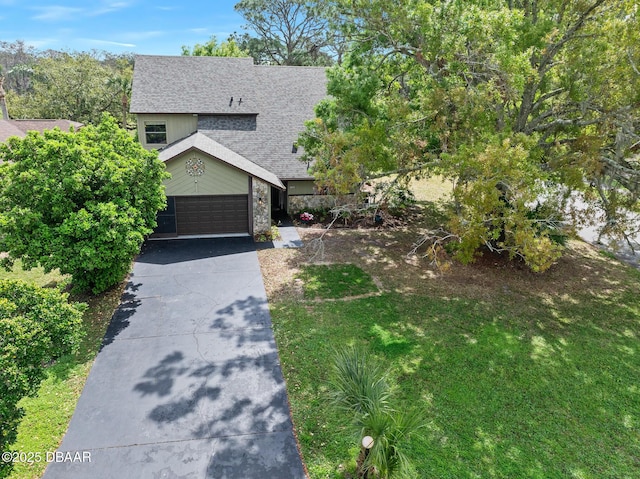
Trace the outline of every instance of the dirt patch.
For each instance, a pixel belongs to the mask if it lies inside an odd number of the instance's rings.
[[[302,298],[302,286],[296,278],[300,265],[306,263],[354,263],[375,278],[380,289],[408,294],[429,294],[448,297],[463,297],[488,300],[498,295],[506,295],[516,302],[519,296],[538,296],[542,298],[590,293],[597,295],[629,284],[629,274],[625,266],[598,253],[597,249],[581,241],[575,240],[569,242],[566,253],[545,273],[533,273],[521,262],[510,260],[506,257],[487,253],[479,257],[475,264],[465,265],[455,262],[445,271],[434,266],[429,259],[418,255],[408,256],[414,243],[420,236],[420,226],[412,225],[396,228],[378,228],[336,229],[326,232],[318,227],[297,228],[305,247],[298,249],[275,249],[259,251],[259,256],[268,296],[273,300],[281,298]],[[324,235],[321,242],[317,239]]]

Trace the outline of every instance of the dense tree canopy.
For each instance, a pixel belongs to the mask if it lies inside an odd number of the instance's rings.
[[[634,207],[639,191],[640,166],[638,162],[640,88],[638,2],[605,0],[570,2],[551,0],[528,1],[422,0],[399,2],[344,0],[336,3],[345,20],[343,27],[353,46],[343,66],[331,69],[329,92],[334,98],[317,107],[319,119],[310,124],[302,140],[308,155],[316,160],[315,173],[325,186],[344,191],[352,189],[368,177],[388,170],[438,172],[453,180],[457,210],[448,226],[458,239],[458,255],[470,261],[483,244],[522,257],[534,270],[546,269],[560,253],[551,240],[561,214],[561,202],[571,189],[595,185],[612,215],[616,206]],[[541,204],[554,192],[563,192],[548,205]]]
[[[231,39],[225,42],[219,43],[215,36],[211,36],[209,40],[202,44],[197,44],[192,47],[182,46],[182,56],[205,56],[228,57],[250,57],[249,53],[241,48],[236,42],[235,40]]]
[[[326,65],[333,62],[329,52],[334,45],[336,36],[330,25],[333,8],[330,2],[310,2],[303,0],[242,0],[234,7],[247,21],[246,28],[256,33],[256,37],[248,34],[231,36],[244,49],[249,51],[257,63],[267,63],[279,65]]]
[[[104,52],[58,52],[52,51],[40,52],[24,46],[23,42],[7,43],[0,43],[0,65],[4,71],[8,108],[10,117],[15,119],[30,118],[59,118],[94,124],[99,123],[103,112],[107,112],[120,119],[121,125],[126,126],[129,120],[129,104],[133,66],[133,58],[129,55],[114,55]]]
[[[85,126],[77,132],[47,131],[43,134],[31,132],[24,138],[13,137],[0,147],[0,250],[9,253],[2,261],[9,266],[20,257],[24,268],[41,266],[47,271],[58,269],[64,274],[71,274],[74,288],[99,293],[122,280],[145,237],[153,231],[157,211],[163,208],[166,201],[162,182],[165,177],[164,166],[157,158],[157,152],[147,151],[124,130],[118,127],[114,119],[106,114],[100,124]]]
[[[5,75],[5,88],[13,91],[19,94],[23,94],[27,92],[31,84],[32,66],[36,61],[38,55],[35,48],[25,45],[24,41],[18,41],[14,42],[0,42],[0,74]]]

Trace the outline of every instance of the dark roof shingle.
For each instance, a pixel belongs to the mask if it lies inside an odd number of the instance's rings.
[[[5,141],[12,136],[25,137],[28,131],[37,131],[41,133],[46,130],[57,128],[63,131],[69,131],[71,127],[78,128],[82,126],[82,124],[74,121],[56,119],[58,120],[42,119],[30,119],[26,120],[0,120],[0,143]]]
[[[230,58],[186,56],[147,56],[141,55],[135,57],[134,73],[130,111],[134,113],[213,113],[228,114],[257,113],[255,101],[255,85],[252,78],[253,62],[252,58]],[[235,101],[230,105],[230,100],[233,96]]]

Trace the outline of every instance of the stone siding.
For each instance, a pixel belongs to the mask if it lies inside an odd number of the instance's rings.
[[[336,201],[333,195],[289,195],[288,200],[288,212],[293,215],[301,213],[307,210],[314,210],[329,209],[336,206]]]
[[[270,191],[270,186],[265,182],[254,177],[252,181],[253,183],[252,193],[253,209],[253,234],[260,234],[270,231],[271,226],[270,207],[269,197]]]
[[[256,115],[206,115],[198,117],[198,130],[220,130],[243,131],[256,131]]]

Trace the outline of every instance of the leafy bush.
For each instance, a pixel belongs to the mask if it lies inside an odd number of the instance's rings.
[[[404,184],[396,182],[381,182],[376,185],[375,190],[376,197],[380,197],[379,205],[387,209],[392,216],[399,217],[405,214],[407,209],[408,208],[416,204],[416,199],[414,194],[410,188]]]
[[[517,135],[499,142],[487,144],[482,151],[470,153],[465,160],[465,179],[457,182],[453,191],[457,209],[447,225],[449,231],[458,237],[459,242],[456,246],[456,258],[465,263],[473,262],[485,247],[493,251],[507,253],[510,258],[521,258],[533,272],[542,272],[551,267],[562,254],[561,242],[552,240],[551,235],[557,236],[557,228],[552,228],[557,222],[546,220],[551,211],[532,212],[531,205],[537,202],[548,190],[546,179],[551,182],[554,178],[539,165],[537,144],[533,139]]]
[[[87,305],[68,303],[68,294],[52,289],[41,288],[35,285],[15,280],[0,280],[0,450],[6,451],[16,438],[18,424],[22,416],[22,411],[17,405],[21,398],[35,394],[39,385],[45,374],[45,366],[52,361],[76,350],[82,337],[82,315]],[[5,463],[0,463],[0,477],[3,473],[10,465]]]
[[[331,220],[332,216],[330,208],[323,208],[311,209],[307,208],[299,211],[292,212],[292,218],[295,220],[305,221],[303,220],[302,215],[306,214],[312,217],[311,219],[316,223],[322,223]]]
[[[77,132],[47,131],[42,134],[31,132],[23,139],[15,137],[0,146],[0,194],[0,224],[3,234],[0,238],[0,250],[10,254],[2,262],[9,267],[19,257],[25,269],[41,266],[48,272],[57,268],[64,274],[70,274],[75,290],[88,290],[99,293],[118,283],[128,271],[133,256],[138,253],[145,236],[151,233],[156,223],[156,213],[166,202],[162,181],[166,176],[163,164],[157,159],[157,153],[144,150],[125,130],[119,128],[112,117],[105,115],[99,126],[85,126]]]
[[[281,235],[279,229],[276,225],[272,225],[268,231],[261,232],[254,235],[254,241],[259,242],[267,242],[280,239]]]
[[[527,218],[534,222],[538,230],[539,235],[546,234],[553,243],[565,247],[568,240],[568,235],[565,229],[565,222],[557,207],[547,203],[539,203],[527,213]]]

